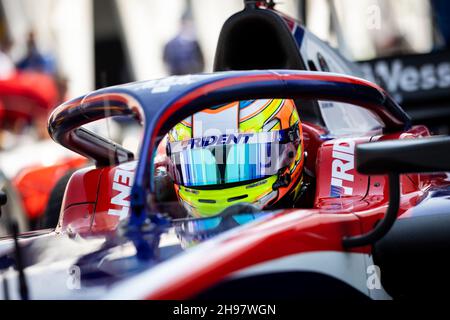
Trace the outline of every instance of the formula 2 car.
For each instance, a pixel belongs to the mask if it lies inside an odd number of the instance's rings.
[[[432,296],[437,293],[437,285],[448,285],[447,269],[441,262],[450,245],[447,229],[450,221],[448,197],[450,186],[447,174],[417,174],[450,170],[449,137],[432,137],[424,126],[411,126],[408,116],[381,88],[365,80],[336,74],[285,70],[270,71],[241,71],[174,77],[107,88],[73,100],[56,109],[49,120],[49,131],[53,139],[64,146],[93,160],[97,166],[77,171],[67,185],[58,228],[52,232],[37,232],[20,237],[16,246],[10,238],[0,242],[1,280],[8,290],[3,292],[4,298],[62,299],[173,299],[256,298],[321,299],[327,298],[380,299]],[[307,155],[305,170],[316,182],[312,186],[313,202],[302,207],[262,211],[230,200],[221,214],[206,218],[179,217],[180,203],[161,199],[162,186],[157,174],[166,164],[160,142],[170,129],[188,116],[210,107],[237,100],[270,98],[296,98],[299,115],[317,107],[317,101],[330,101],[347,104],[347,119],[363,121],[360,110],[366,110],[379,127],[357,127],[358,131],[330,134],[328,128],[303,120],[302,127]],[[128,116],[143,124],[143,136],[137,161],[132,153],[118,145],[85,129],[83,125],[107,116]]]
[[[66,189],[58,226],[55,231],[43,230],[19,236],[17,244],[10,237],[0,242],[0,273],[4,299],[144,299],[233,298],[320,299],[333,298],[376,299],[434,297],[449,283],[444,257],[450,248],[448,198],[450,184],[447,174],[421,174],[417,172],[449,171],[449,138],[432,137],[425,126],[411,126],[408,116],[384,91],[372,83],[349,76],[293,70],[328,71],[360,76],[358,67],[346,61],[294,20],[276,11],[266,1],[246,1],[246,8],[229,19],[222,29],[216,53],[215,71],[229,71],[210,74],[168,78],[103,89],[67,103],[54,112],[48,125],[54,141],[95,161],[96,166],[78,171],[72,175]],[[163,137],[178,122],[203,109],[236,100],[271,98],[294,98],[300,115],[306,154],[304,171],[310,178],[302,206],[263,210],[231,200],[220,214],[207,218],[186,217],[181,204],[167,192],[174,185],[162,175],[167,167],[167,155]],[[109,116],[129,116],[144,125],[139,153],[135,155],[117,144],[86,130],[82,125]],[[291,70],[234,72],[228,70],[266,69],[291,69]]]

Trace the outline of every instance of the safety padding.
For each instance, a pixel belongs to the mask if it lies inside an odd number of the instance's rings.
[[[274,69],[293,69],[304,70],[306,69],[300,54],[298,46],[287,25],[279,15],[269,10],[261,9],[245,9],[229,18],[223,25],[219,38],[215,56],[214,71],[245,70]]]

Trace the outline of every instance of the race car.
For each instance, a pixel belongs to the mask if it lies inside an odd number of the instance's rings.
[[[438,172],[449,171],[449,138],[432,136],[425,126],[413,126],[402,108],[380,87],[357,77],[313,71],[298,71],[308,53],[298,55],[306,38],[286,33],[289,25],[305,36],[304,29],[283,19],[277,13],[250,4],[245,10],[224,25],[216,58],[216,73],[164,78],[103,89],[70,101],[56,109],[49,120],[49,132],[54,140],[67,148],[93,160],[96,166],[75,172],[67,184],[57,228],[53,231],[39,231],[0,242],[1,279],[4,299],[206,299],[229,298],[324,299],[328,298],[377,299],[431,297],[439,294],[449,281],[443,260],[450,246],[448,200],[450,185],[448,174]],[[196,168],[181,158],[212,147],[227,150],[247,149],[251,144],[261,153],[268,142],[296,146],[269,158],[283,165],[273,169],[269,177],[248,166],[220,189],[211,187],[219,183],[198,185],[199,178],[189,173]],[[225,110],[251,115],[250,109],[273,105],[279,106],[290,106],[288,127],[283,128],[272,122],[272,134],[266,131],[217,134],[197,136],[190,130],[186,140],[172,136],[186,119]],[[248,51],[247,64],[240,64],[238,49],[219,49],[234,21],[245,21],[250,16],[279,30],[292,50],[283,52],[297,55],[296,65],[280,65],[288,56],[278,60],[262,59]],[[101,118],[127,115],[142,125],[139,153],[134,154],[117,144],[82,127]],[[272,207],[273,196],[265,203],[262,190],[270,179],[273,192],[294,187],[285,174],[291,166],[280,160],[284,156],[297,160],[304,179],[298,190],[299,202],[284,202]],[[320,65],[332,71],[335,65],[351,66],[329,49],[320,52]],[[250,194],[256,198],[249,203],[250,193],[229,196],[229,188],[261,190]],[[287,68],[291,70],[222,71],[236,69],[271,69]],[[208,170],[205,158],[198,168]],[[301,157],[292,157],[290,151],[297,152]],[[196,197],[214,191],[206,198]],[[262,105],[254,102],[269,100]]]
[[[431,137],[424,126],[411,127],[408,116],[380,87],[361,79],[334,74],[286,70],[273,71],[227,72],[168,78],[103,89],[69,102],[56,109],[49,120],[49,131],[54,139],[68,148],[94,160],[97,166],[76,172],[68,182],[58,227],[54,232],[27,234],[15,249],[11,240],[2,241],[0,248],[3,263],[2,281],[8,281],[8,298],[19,298],[17,275],[12,257],[16,249],[21,252],[29,297],[36,299],[54,298],[67,299],[101,298],[120,299],[176,299],[229,297],[236,298],[323,298],[386,299],[427,294],[431,291],[416,291],[431,285],[439,273],[441,283],[446,284],[445,271],[437,262],[448,248],[448,175],[416,173],[449,170],[449,138]],[[231,200],[221,213],[207,217],[179,217],[180,200],[169,206],[159,206],[158,170],[165,162],[155,157],[160,142],[172,128],[192,114],[235,100],[263,99],[268,98],[299,99],[306,102],[297,106],[299,116],[311,106],[306,101],[334,101],[347,104],[358,114],[360,108],[367,109],[382,126],[358,135],[331,136],[326,128],[301,121],[306,154],[305,168],[315,179],[314,202],[310,207],[261,210]],[[133,155],[116,144],[85,130],[82,125],[106,116],[130,116],[143,124],[144,132],[138,159],[133,161]],[[416,265],[422,268],[413,286],[406,281],[411,272],[417,272]],[[105,167],[106,159],[115,159],[116,165]],[[404,263],[419,261],[406,269]],[[428,257],[424,265],[421,255]]]

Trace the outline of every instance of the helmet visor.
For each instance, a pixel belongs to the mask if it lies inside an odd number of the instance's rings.
[[[298,126],[295,125],[287,129],[276,131],[253,133],[244,133],[215,135],[168,143],[168,154],[171,161],[171,175],[176,184],[189,187],[216,186],[226,184],[246,182],[265,178],[277,174],[279,170],[288,166],[295,160],[300,139]]]

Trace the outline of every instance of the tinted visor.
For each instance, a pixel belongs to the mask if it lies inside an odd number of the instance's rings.
[[[300,140],[298,126],[296,125],[284,130],[256,133],[246,133],[214,135],[182,141],[173,142],[168,144],[168,154],[171,160],[171,174],[175,183],[187,187],[195,187],[219,185],[244,182],[261,179],[277,174],[279,170],[288,166],[295,160]]]

